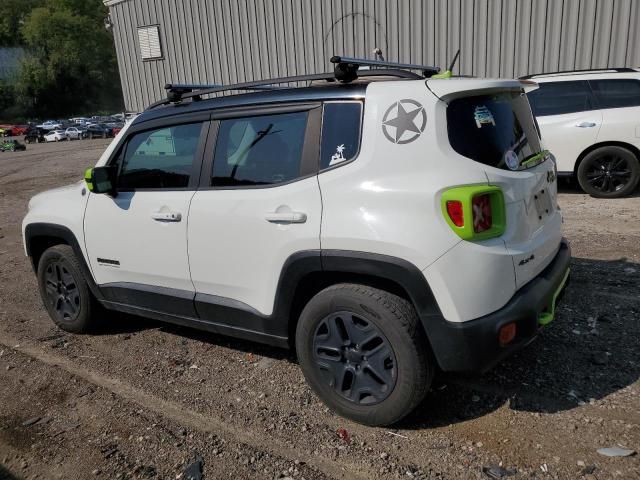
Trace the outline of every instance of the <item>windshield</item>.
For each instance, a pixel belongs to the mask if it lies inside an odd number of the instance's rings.
[[[473,160],[493,167],[512,170],[522,170],[539,164],[547,158],[547,152],[542,151],[539,138],[527,98],[523,92],[506,91],[494,94],[465,97],[452,100],[448,105],[447,111],[448,133],[450,143],[456,152]]]

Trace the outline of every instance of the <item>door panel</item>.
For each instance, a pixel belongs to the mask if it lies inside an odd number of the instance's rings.
[[[287,259],[296,252],[320,249],[321,198],[317,177],[321,109],[312,106],[302,112],[299,106],[292,110],[287,108],[269,114],[257,112],[251,115],[225,119],[217,123],[217,137],[205,154],[201,187],[191,202],[188,230],[191,277],[197,293],[221,298],[221,304],[230,301],[264,316],[272,314],[280,274]],[[212,312],[198,309],[205,319]]]
[[[135,126],[121,148],[108,163],[117,169],[116,196],[91,194],[88,200],[84,221],[85,239],[90,265],[97,283],[105,289],[105,296],[110,300],[160,311],[185,314],[194,317],[193,299],[195,292],[190,276],[187,252],[187,225],[190,203],[195,193],[202,161],[202,154],[208,133],[209,122],[190,118],[171,118],[170,123],[156,122],[153,127]]]
[[[280,273],[288,257],[299,251],[319,249],[321,201],[317,178],[313,176],[296,182],[271,188],[249,189],[205,190],[196,192],[191,205],[188,228],[191,274],[196,292],[233,299],[248,305],[265,316],[272,313]]]
[[[108,195],[90,195],[85,216],[85,239],[91,267],[98,285],[115,282],[126,282],[158,286],[183,290],[194,290],[189,275],[186,240],[189,203],[195,191],[137,191],[135,192],[121,192],[115,199]],[[163,211],[181,215],[179,221],[158,220],[154,218]]]
[[[598,110],[570,113],[558,115],[552,115],[537,117],[541,132],[542,139],[546,148],[556,157],[558,172],[573,172],[575,163],[579,155],[587,148],[596,142],[602,123],[602,113]]]

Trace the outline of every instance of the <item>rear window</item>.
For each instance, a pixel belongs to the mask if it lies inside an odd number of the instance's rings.
[[[447,113],[447,124],[449,140],[455,151],[466,157],[489,166],[505,169],[518,170],[533,167],[546,159],[541,153],[541,147],[539,138],[527,99],[523,92],[502,92],[497,94],[466,97],[455,99],[448,104]]]
[[[606,80],[591,80],[590,84],[592,88],[599,108],[616,108],[640,106],[640,81],[632,79],[608,79]]]
[[[528,96],[534,116],[558,115],[592,110],[594,106],[591,91],[587,81],[563,81],[561,82],[545,82],[539,84],[539,88],[528,93]]]

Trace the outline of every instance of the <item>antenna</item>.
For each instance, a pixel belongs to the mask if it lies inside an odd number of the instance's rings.
[[[460,53],[460,49],[458,49],[454,57],[447,70],[441,71],[431,77],[431,78],[444,79],[451,78],[452,76],[452,71],[458,58]]]
[[[460,48],[459,48],[456,53],[450,65],[449,66],[448,71],[452,72],[456,62],[459,56],[460,52]]]

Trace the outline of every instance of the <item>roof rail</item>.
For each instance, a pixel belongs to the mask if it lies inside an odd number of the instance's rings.
[[[585,73],[593,72],[594,73],[601,72],[614,71],[620,73],[638,72],[634,69],[629,67],[613,67],[609,68],[602,68],[590,69],[574,70],[547,72],[527,75],[518,78],[523,79],[531,79],[539,76],[554,75],[567,75]]]
[[[235,90],[268,90],[282,88],[274,85],[286,83],[294,83],[310,81],[324,80],[331,82],[338,80],[344,83],[347,83],[353,80],[341,80],[337,78],[336,72],[331,73],[320,73],[261,80],[228,85],[208,84],[203,85],[195,84],[166,84],[167,98],[154,103],[147,107],[147,110],[163,105],[171,103],[177,103],[185,99],[191,98],[195,101],[201,100],[201,96]],[[362,77],[389,76],[400,78],[413,79],[422,79],[424,77],[416,73],[401,69],[380,68],[382,69],[366,70],[359,73],[356,78]]]

